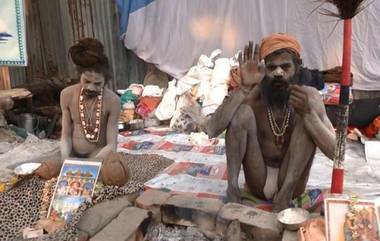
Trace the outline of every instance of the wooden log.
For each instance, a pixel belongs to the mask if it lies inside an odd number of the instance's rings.
[[[11,84],[10,80],[9,71],[8,67],[0,67],[0,90],[6,90],[11,89]]]
[[[10,97],[14,100],[29,98],[33,97],[32,96],[32,93],[26,89],[24,88],[13,88],[15,89],[4,90],[0,90],[0,99],[4,98],[8,98]]]

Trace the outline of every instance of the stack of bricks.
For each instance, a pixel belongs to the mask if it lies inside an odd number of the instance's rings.
[[[199,228],[205,236],[211,239],[218,237],[223,237],[225,241],[239,240],[243,234],[251,238],[248,240],[284,240],[288,241],[297,240],[297,232],[292,232],[284,231],[281,225],[277,220],[277,215],[273,213],[264,211],[259,209],[235,203],[228,203],[224,205],[220,200],[183,195],[171,195],[168,193],[152,190],[146,190],[136,201],[136,206],[152,211],[155,222],[162,222],[169,225],[176,225]]]

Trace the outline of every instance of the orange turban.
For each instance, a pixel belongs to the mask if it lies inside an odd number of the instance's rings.
[[[263,39],[261,44],[260,51],[260,59],[264,59],[269,55],[274,52],[281,49],[289,49],[296,53],[300,57],[301,47],[299,43],[296,38],[291,35],[284,33],[275,33]]]

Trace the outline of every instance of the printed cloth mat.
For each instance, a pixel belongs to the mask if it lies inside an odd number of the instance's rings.
[[[290,207],[302,208],[307,210],[311,213],[320,213],[323,209],[323,204],[324,198],[327,194],[329,190],[315,189],[307,189],[303,194],[296,198],[291,201]],[[266,211],[272,211],[272,204],[273,206],[272,200],[267,200],[269,201],[259,199],[255,197],[247,191],[242,192],[242,197],[243,203],[247,204]]]
[[[198,196],[206,196],[224,199],[227,186],[226,173],[226,160],[224,139],[218,138],[218,145],[204,146],[194,146],[191,141],[189,135],[174,132],[166,127],[164,128],[152,128],[136,132],[124,132],[119,135],[119,151],[123,152],[136,154],[147,153],[162,155],[175,161],[171,167],[159,175],[145,183],[145,188],[151,188],[158,189],[180,193],[192,194]],[[346,192],[369,196],[380,195],[380,188],[378,184],[380,180],[369,173],[370,167],[365,158],[364,147],[361,143],[348,141],[346,147],[345,173],[344,186]],[[331,183],[331,176],[333,164],[320,150],[317,150],[311,170],[309,180],[307,186],[307,190],[329,190]],[[239,185],[244,191],[244,174],[241,170],[239,178]],[[219,175],[214,175],[216,169]],[[312,201],[308,203],[316,203],[316,201]]]
[[[227,187],[227,168],[226,163],[222,162],[211,164],[188,162],[175,162],[154,178],[144,184],[144,189],[154,189],[171,192],[173,194],[185,194],[200,197],[206,197],[224,200],[226,199],[225,195]]]
[[[144,184],[144,189],[156,189],[170,192],[176,194],[182,194],[192,195],[200,197],[210,197],[220,199],[225,199],[225,191],[227,187],[227,172],[225,150],[224,139],[218,139],[217,145],[213,145],[201,146],[193,144],[189,135],[172,131],[168,128],[150,128],[141,131],[125,132],[120,133],[119,140],[118,151],[121,152],[137,154],[138,153],[153,153],[162,155],[175,161],[175,162],[158,175]]]
[[[163,150],[169,152],[194,152],[206,154],[224,155],[225,153],[225,147],[223,146],[198,146],[178,144],[163,140],[157,143],[156,143],[149,141],[140,142],[134,141],[129,141],[122,144],[120,146],[125,149],[130,150]]]
[[[119,151],[127,152],[130,151],[139,151],[143,152],[148,151],[155,151],[178,152],[193,152],[206,154],[225,155],[225,147],[223,144],[206,146],[201,146],[193,145],[189,139],[188,135],[179,133],[168,128],[148,128],[146,129],[138,130],[121,132],[119,135],[119,140],[122,140],[119,143]],[[144,136],[146,138],[138,138]]]

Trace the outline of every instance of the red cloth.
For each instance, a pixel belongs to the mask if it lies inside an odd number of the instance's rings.
[[[136,109],[136,113],[140,114],[144,118],[148,116],[149,114],[150,113],[155,110],[160,103],[161,101],[161,97],[157,97],[145,96],[144,97],[140,97],[139,102]]]
[[[372,123],[367,127],[364,129],[365,135],[371,138],[374,138],[375,136],[378,132],[380,128],[380,116],[378,116],[378,117],[374,119]]]

